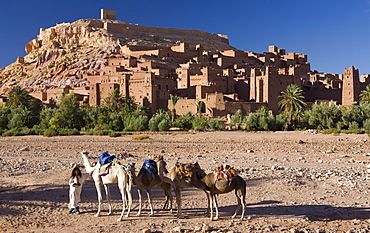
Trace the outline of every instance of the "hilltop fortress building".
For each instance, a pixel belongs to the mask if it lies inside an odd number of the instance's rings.
[[[203,50],[201,44],[193,46],[187,43],[181,42],[176,45],[169,47],[126,46],[122,48],[126,56],[121,58],[110,58],[101,75],[85,77],[90,81],[89,104],[93,106],[102,104],[104,99],[117,87],[123,95],[133,97],[138,103],[149,108],[153,114],[158,109],[172,109],[170,94],[181,96],[175,107],[178,114],[182,115],[188,112],[196,113],[196,102],[203,101],[206,105],[202,112],[211,117],[225,116],[234,113],[240,108],[244,114],[254,111],[263,105],[271,109],[274,113],[278,112],[279,95],[291,84],[296,84],[304,90],[307,102],[333,101],[338,104],[349,105],[358,102],[359,94],[370,82],[367,78],[360,82],[358,70],[352,67],[344,71],[344,75],[325,74],[310,71],[310,64],[307,60],[307,55],[295,53],[285,54],[285,50],[279,49],[275,46],[269,46],[269,52],[261,54],[236,50],[229,50],[213,52]]]
[[[80,100],[94,106],[102,104],[104,100],[114,89],[118,89],[122,95],[133,97],[138,104],[145,106],[153,113],[159,109],[169,110],[173,107],[170,100],[170,95],[176,95],[181,97],[175,106],[177,114],[182,115],[188,112],[196,113],[196,103],[201,100],[206,104],[202,112],[209,117],[224,117],[228,114],[233,114],[240,108],[245,115],[265,105],[275,113],[279,111],[278,104],[280,100],[279,95],[291,84],[296,84],[304,90],[306,101],[314,103],[333,101],[337,104],[350,105],[358,102],[360,91],[370,84],[369,75],[359,76],[359,71],[353,67],[344,70],[344,74],[333,74],[321,73],[311,70],[307,55],[293,52],[289,53],[273,45],[268,47],[268,51],[262,54],[234,49],[229,44],[227,36],[196,31],[180,35],[180,29],[164,29],[159,32],[153,27],[145,27],[146,32],[150,31],[153,38],[158,37],[165,32],[167,37],[180,38],[189,38],[196,35],[205,43],[185,42],[180,40],[169,45],[159,45],[127,44],[119,47],[118,56],[109,58],[99,74],[93,75],[85,74],[82,78],[89,82],[90,87],[75,87],[47,90],[46,93],[32,94],[45,102],[59,102],[58,97],[63,92],[67,93],[73,90]],[[140,37],[139,30],[144,30],[144,26],[121,23],[116,23],[115,11],[109,10],[101,10],[101,20],[92,20],[88,22],[96,28],[103,28],[112,33],[128,33],[128,27],[132,35],[133,31]],[[207,48],[212,43],[212,49]]]

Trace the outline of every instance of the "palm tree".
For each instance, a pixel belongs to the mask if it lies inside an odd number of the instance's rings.
[[[119,112],[125,108],[125,97],[122,95],[120,93],[118,89],[114,89],[112,93],[106,98],[104,99],[106,107],[107,106],[109,110],[110,111],[115,112]]]
[[[6,106],[12,108],[16,108],[20,105],[23,105],[27,107],[28,108],[30,108],[31,104],[32,98],[26,90],[18,86],[15,86],[10,92],[8,97],[8,101],[6,102]]]
[[[200,116],[205,106],[205,103],[202,101],[198,101],[197,103],[196,101],[197,112],[198,116]]]
[[[180,98],[180,96],[174,95],[171,94],[170,97],[170,99],[172,103],[172,109],[171,114],[172,112],[172,117],[171,121],[174,122],[176,115],[176,110],[175,106],[177,102]]]
[[[367,85],[365,89],[361,91],[360,96],[359,94],[360,99],[360,103],[370,103],[370,85]]]
[[[303,110],[306,105],[303,94],[304,94],[303,90],[295,84],[290,84],[292,85],[288,85],[285,91],[282,91],[280,96],[277,97],[281,98],[283,99],[278,102],[280,109],[288,115],[288,125],[294,128],[297,120],[302,114]]]

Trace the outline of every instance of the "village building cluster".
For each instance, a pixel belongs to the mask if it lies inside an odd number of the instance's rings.
[[[343,105],[350,105],[359,101],[359,94],[370,82],[369,75],[363,75],[359,78],[359,72],[354,66],[344,70],[344,74],[330,74],[311,71],[307,55],[293,52],[289,53],[273,45],[268,47],[268,51],[262,54],[234,49],[219,51],[205,50],[202,45],[178,41],[174,46],[158,46],[128,45],[122,46],[120,53],[124,56],[117,58],[110,58],[99,75],[86,75],[82,77],[90,82],[90,87],[71,87],[60,89],[50,89],[43,93],[30,93],[35,97],[48,104],[58,103],[62,93],[69,93],[73,91],[81,102],[94,106],[102,104],[104,100],[114,89],[118,89],[122,95],[131,97],[139,104],[148,108],[152,114],[159,109],[167,110],[173,108],[169,95],[175,95],[180,97],[175,107],[177,114],[182,115],[188,112],[196,113],[197,109],[196,104],[200,100],[206,104],[202,112],[209,117],[224,117],[228,114],[233,114],[240,109],[245,116],[263,106],[267,106],[273,113],[278,113],[279,95],[291,84],[296,84],[303,89],[306,101],[310,103],[327,102],[332,101],[336,104]],[[115,19],[115,11],[102,11],[102,19]],[[113,30],[119,30],[118,25]]]

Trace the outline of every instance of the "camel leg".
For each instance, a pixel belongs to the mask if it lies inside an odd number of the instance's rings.
[[[127,205],[128,210],[127,211],[127,215],[126,213],[125,217],[128,217],[130,213],[132,206],[132,195],[131,191],[132,185],[130,182],[128,185],[127,183],[127,187],[126,190],[128,202]]]
[[[209,205],[208,203],[210,210],[210,218],[211,222],[213,219],[213,204],[214,194],[209,194],[209,199],[208,197]]]
[[[241,197],[241,203],[242,207],[241,220],[243,220],[245,213],[246,208],[245,197],[245,192],[244,192]]]
[[[138,191],[139,205],[139,212],[138,210],[137,216],[140,216],[141,215],[142,207],[142,200],[143,202],[142,197],[142,188],[139,188],[138,186]]]
[[[218,206],[216,195],[215,194],[213,198],[214,204],[216,215],[214,219],[214,220],[218,220],[219,217]]]
[[[97,192],[98,198],[98,212],[94,215],[97,217],[101,216],[100,215],[102,202],[102,198],[101,187],[99,184],[99,183],[96,182],[95,184]]]
[[[242,206],[241,201],[242,196],[239,196],[237,191],[236,189],[235,193],[237,200],[238,204],[237,202],[237,207],[235,212],[232,217],[233,218],[234,218],[238,215],[237,214],[241,207]]]
[[[150,215],[148,216],[152,216],[154,215],[153,206],[152,202],[151,189],[147,189],[147,195],[150,208]]]
[[[177,214],[177,218],[182,218],[183,216],[182,217],[181,201],[181,192],[180,187],[176,186],[175,188],[174,186],[175,196],[176,194],[177,209],[178,207]]]
[[[243,193],[243,190],[236,190],[235,193],[238,201],[238,205],[236,210],[233,216],[231,217],[234,218],[235,218],[237,214],[240,209],[241,208],[242,208],[241,219],[242,220],[243,220],[245,212],[246,205],[245,200],[245,190]]]
[[[245,212],[246,205],[245,202],[244,197],[246,196],[242,196],[241,199],[242,199],[241,203],[242,207],[242,211],[240,220],[243,220]]]
[[[121,221],[124,215],[125,210],[126,206],[126,193],[128,196],[129,201],[128,205],[130,205],[130,193],[127,192],[126,183],[121,180],[118,181],[118,186],[121,194],[122,202],[122,211],[120,216],[117,220],[117,221]]]
[[[204,191],[206,195],[207,199],[207,206],[206,217],[209,217],[210,213],[210,200],[209,193],[205,191]]]
[[[105,190],[108,203],[109,209],[108,215],[111,215],[113,211],[112,210],[112,206],[110,194],[110,189],[108,184],[105,184],[104,186]]]
[[[164,191],[165,197],[165,202],[163,206],[162,210],[164,210],[168,207],[169,203],[168,192],[167,194],[166,186],[165,188],[166,183],[162,182],[162,184],[160,185],[163,191]]]
[[[161,185],[162,190],[164,191],[165,197],[165,203],[162,209],[163,210],[164,210],[168,207],[171,214],[173,212],[172,207],[173,199],[171,191],[171,187],[170,184],[163,182]]]

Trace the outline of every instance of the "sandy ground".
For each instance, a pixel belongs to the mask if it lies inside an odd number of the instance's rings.
[[[207,228],[212,232],[370,232],[369,189],[369,177],[366,166],[370,163],[370,140],[367,135],[327,135],[303,132],[251,133],[232,131],[214,132],[147,134],[126,135],[116,138],[96,136],[79,136],[46,138],[41,136],[0,137],[0,232],[174,232],[178,230],[185,232],[195,232]],[[203,215],[207,206],[205,194],[196,188],[182,189],[184,219],[178,219],[167,211],[157,211],[153,217],[149,217],[149,207],[146,203],[142,216],[136,216],[138,206],[137,189],[133,186],[133,212],[121,222],[117,221],[121,208],[119,192],[116,185],[111,185],[111,189],[115,212],[112,216],[107,215],[107,203],[103,204],[102,217],[93,217],[97,210],[97,197],[93,181],[87,180],[82,191],[80,207],[82,214],[68,214],[68,181],[71,169],[70,163],[83,163],[79,153],[84,150],[89,151],[90,161],[96,161],[103,151],[118,155],[122,163],[136,162],[139,166],[149,155],[162,154],[170,168],[177,162],[188,162],[197,160],[203,169],[210,173],[218,164],[229,164],[238,168],[247,185],[247,207],[246,216],[243,221],[230,218],[236,207],[236,198],[233,192],[218,196],[220,215],[220,221],[211,221]],[[153,197],[156,210],[160,209],[165,201],[162,190],[156,186],[153,190]],[[149,140],[139,141],[133,139],[141,135],[150,135]]]

